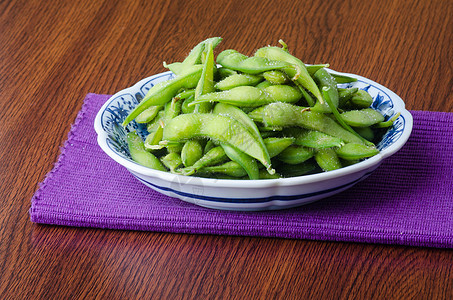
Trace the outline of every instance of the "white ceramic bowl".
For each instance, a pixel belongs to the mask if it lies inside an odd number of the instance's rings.
[[[401,114],[393,125],[386,133],[378,145],[379,154],[354,165],[346,167],[333,171],[282,179],[254,180],[239,180],[211,179],[179,175],[155,170],[139,165],[130,159],[125,138],[126,131],[135,130],[144,138],[147,134],[146,128],[132,121],[124,130],[121,124],[130,111],[136,106],[150,88],[159,82],[173,78],[172,72],[161,73],[144,79],[133,86],[115,94],[103,105],[96,117],[94,126],[98,136],[98,144],[111,158],[126,168],[141,182],[160,193],[202,206],[216,209],[237,210],[266,210],[290,208],[312,202],[335,194],[345,190],[367,177],[380,165],[383,160],[398,151],[406,142],[412,130],[413,122],[411,114],[405,109],[405,105],[401,98],[393,92],[379,84],[363,77],[351,74],[329,71],[357,78],[356,82],[342,86],[352,86],[367,90],[372,96],[374,100],[372,107],[383,113],[387,120],[400,111]]]

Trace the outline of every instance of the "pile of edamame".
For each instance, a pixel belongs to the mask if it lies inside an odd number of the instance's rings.
[[[354,88],[338,88],[338,84],[351,82],[357,79],[329,73],[327,64],[307,65],[290,53],[286,44],[279,40],[281,46],[266,46],[257,50],[253,56],[247,56],[232,49],[221,51],[215,59],[214,49],[223,40],[219,37],[212,37],[197,44],[183,61],[163,65],[175,74],[174,78],[157,84],[150,89],[140,103],[125,119],[123,127],[133,120],[146,124],[149,134],[144,142],[135,132],[129,132],[127,136],[131,158],[138,163],[151,168],[183,175],[227,179],[263,179],[284,178],[335,170],[358,162],[379,153],[373,142],[379,139],[382,128],[392,126],[393,120],[384,121],[384,115],[370,107],[374,99],[365,91]]]

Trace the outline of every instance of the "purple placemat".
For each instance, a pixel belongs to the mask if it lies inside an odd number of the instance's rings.
[[[88,94],[69,135],[57,163],[42,183],[32,199],[30,214],[32,222],[59,225],[134,230],[205,234],[237,235],[393,244],[449,248],[453,248],[453,113],[413,111],[414,129],[409,141],[398,153],[388,159],[369,177],[345,192],[308,205],[293,209],[265,212],[240,212],[220,211],[204,208],[162,195],[143,185],[124,168],[109,158],[97,144],[93,124],[96,113],[110,96],[106,95]]]

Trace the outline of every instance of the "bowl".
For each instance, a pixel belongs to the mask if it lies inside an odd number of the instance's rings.
[[[188,202],[201,206],[215,209],[249,211],[285,209],[302,205],[342,192],[368,177],[381,164],[383,160],[397,152],[407,141],[412,131],[413,119],[410,113],[406,110],[403,100],[393,92],[385,87],[373,81],[358,75],[337,72],[330,70],[330,72],[357,78],[356,82],[339,85],[343,87],[356,87],[367,90],[374,99],[372,107],[382,113],[386,120],[400,113],[393,126],[388,129],[376,146],[380,150],[379,154],[353,165],[332,171],[290,178],[257,180],[237,180],[204,178],[180,175],[151,169],[138,164],[131,159],[128,152],[126,137],[128,131],[136,130],[143,139],[148,133],[145,126],[132,121],[127,127],[123,128],[121,124],[126,117],[140,101],[151,87],[160,82],[174,78],[174,74],[169,71],[151,76],[140,81],[131,87],[118,92],[108,99],[99,111],[95,119],[94,127],[97,133],[97,141],[102,150],[115,161],[124,167],[141,182],[157,192]]]

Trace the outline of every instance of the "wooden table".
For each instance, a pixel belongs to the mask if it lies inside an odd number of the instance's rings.
[[[210,36],[224,37],[221,48],[230,47],[250,55],[258,47],[284,40],[294,54],[308,63],[329,63],[333,69],[362,75],[380,83],[394,91],[404,99],[409,109],[453,112],[452,68],[453,54],[453,2],[444,0],[328,1],[241,1],[237,0],[195,1],[62,1],[0,1],[0,197],[2,204],[0,214],[0,299],[102,299],[273,298],[320,298],[324,299],[353,298],[451,299],[453,295],[453,254],[451,250],[382,245],[263,238],[136,232],[59,227],[33,224],[29,218],[30,199],[56,160],[62,145],[87,93],[112,94],[152,74],[163,71],[162,62],[180,61],[196,43]]]

